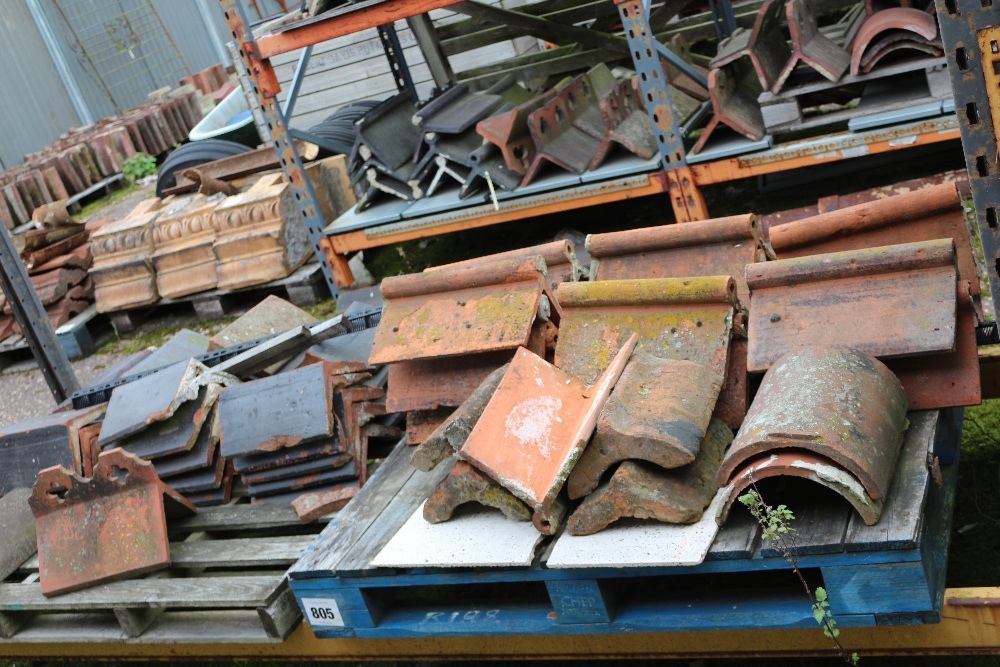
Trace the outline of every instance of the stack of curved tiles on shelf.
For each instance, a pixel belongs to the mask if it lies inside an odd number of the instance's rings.
[[[524,346],[544,357],[552,345],[560,316],[559,306],[546,285],[545,262],[539,255],[479,263],[385,279],[381,285],[385,306],[369,360],[372,365],[389,364],[389,388],[386,408],[390,412],[430,411],[460,406],[489,373],[509,361],[518,347]]]
[[[958,308],[954,350],[915,358],[886,359],[885,363],[896,373],[909,397],[911,411],[977,404],[982,400],[975,333],[980,284],[960,197],[955,183],[944,183],[883,199],[824,213],[800,220],[772,226],[770,236],[775,253],[782,259],[877,247],[892,243],[950,239],[954,242],[958,276]]]
[[[747,264],[773,259],[773,255],[758,233],[757,221],[753,213],[716,219],[587,236],[587,248],[593,259],[597,280],[608,280],[696,276],[729,275],[735,279],[737,295],[741,304],[749,304],[749,294],[744,275]],[[749,403],[749,389],[747,380],[745,331],[739,326],[734,326],[725,384],[715,415],[733,429],[739,428]]]
[[[890,369],[873,357],[850,347],[813,347],[785,355],[767,372],[746,419],[718,471],[716,481],[729,496],[717,519],[721,525],[739,494],[761,479],[778,476],[793,476],[812,480],[837,492],[851,503],[868,525],[874,525],[879,519],[907,424],[907,396]]]
[[[751,295],[748,335],[748,368],[750,372],[766,371],[785,353],[833,345],[846,345],[880,358],[945,353],[955,351],[958,290],[954,241],[949,238],[809,256],[748,265],[747,280]]]
[[[918,9],[907,7],[896,7],[875,12],[865,19],[850,46],[851,52],[850,71],[852,75],[870,72],[880,60],[892,52],[907,49],[938,56],[943,52],[937,24],[934,16]]]

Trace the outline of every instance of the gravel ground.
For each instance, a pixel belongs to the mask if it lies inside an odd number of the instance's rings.
[[[4,426],[50,413],[57,406],[41,373],[26,351],[24,360],[15,363],[0,371],[0,426]],[[155,182],[112,202],[80,220],[83,221],[104,218],[119,219],[132,210],[136,204],[154,194]],[[102,354],[71,362],[72,367],[81,386],[87,386],[107,368],[130,355],[124,354]]]
[[[41,373],[32,360],[12,365],[0,374],[0,426],[4,426],[50,413],[55,408],[56,403]],[[128,356],[123,354],[101,354],[70,363],[81,386],[87,386],[107,368]]]

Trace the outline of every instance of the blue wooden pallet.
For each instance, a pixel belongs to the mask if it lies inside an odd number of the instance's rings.
[[[308,622],[318,637],[384,638],[442,636],[593,634],[664,631],[816,627],[810,604],[788,563],[760,542],[757,526],[745,512],[734,512],[701,565],[687,567],[547,569],[545,548],[531,567],[483,570],[436,568],[397,570],[372,567],[368,562],[437,483],[432,473],[416,473],[405,464],[409,452],[397,450],[358,496],[322,534],[316,547],[290,571],[292,588]],[[960,411],[911,414],[911,420],[922,427],[923,450],[911,442],[909,461],[901,457],[882,521],[874,529],[859,523],[842,499],[831,496],[797,509],[798,564],[812,586],[824,584],[840,627],[932,623],[940,621],[951,517],[957,480],[957,462],[943,468],[943,485],[932,483],[922,462],[928,450],[950,454],[960,431]],[[907,502],[890,502],[894,494]]]

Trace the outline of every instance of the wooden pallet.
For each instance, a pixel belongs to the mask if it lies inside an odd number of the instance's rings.
[[[154,304],[140,308],[109,313],[112,322],[119,334],[133,331],[151,313],[163,307],[190,304],[199,320],[217,319],[233,313],[243,312],[269,294],[276,294],[299,306],[314,304],[330,296],[318,262],[312,261],[302,266],[288,277],[265,284],[233,290],[212,290],[174,299],[162,299]]]
[[[433,567],[400,570],[375,567],[371,563],[443,476],[437,470],[423,474],[408,467],[408,452],[397,450],[320,538],[317,546],[289,571],[293,590],[318,637],[388,638],[426,636],[589,634],[699,630],[815,627],[810,605],[788,563],[760,540],[759,527],[746,512],[735,512],[718,534],[705,561],[697,566],[557,569],[546,566],[555,539],[542,544],[531,567],[476,569]],[[794,506],[798,564],[815,585],[822,581],[829,592],[831,605],[840,627],[937,622],[940,618],[950,521],[958,466],[947,466],[941,488],[929,480],[927,453],[935,450],[946,461],[958,440],[953,411],[910,414],[913,424],[879,525],[866,527],[839,496]]]
[[[91,305],[88,309],[74,317],[64,324],[56,328],[55,333],[68,357],[74,359],[89,356],[95,349],[100,333],[107,328],[107,319],[97,313],[96,306]],[[25,357],[24,351],[30,350],[27,341],[21,334],[14,334],[0,342],[0,367],[4,367],[15,361],[20,357]]]
[[[913,108],[935,102],[940,103],[952,97],[945,58],[914,58],[879,68],[869,73],[855,76],[848,74],[836,82],[832,82],[809,70],[797,81],[792,81],[778,94],[764,92],[758,97],[767,133],[774,134],[815,129],[887,112]],[[863,88],[858,106],[828,112],[810,114],[807,110],[816,106],[821,101],[818,96],[828,97],[837,91],[848,87]]]
[[[139,578],[115,582],[50,598],[40,593],[37,557],[31,557],[0,586],[0,648],[6,642],[218,642],[278,642],[286,639],[302,618],[286,578],[286,571],[313,542],[324,521],[303,526],[290,506],[243,504],[201,509],[195,517],[170,524],[172,568]]]

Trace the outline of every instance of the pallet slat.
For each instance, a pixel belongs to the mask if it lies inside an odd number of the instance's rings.
[[[137,579],[114,582],[50,598],[42,595],[39,584],[0,584],[0,611],[60,611],[109,610],[116,607],[140,608],[164,606],[215,609],[268,606],[279,593],[278,588],[283,579],[282,575],[261,576],[214,576],[191,578],[157,579]]]

